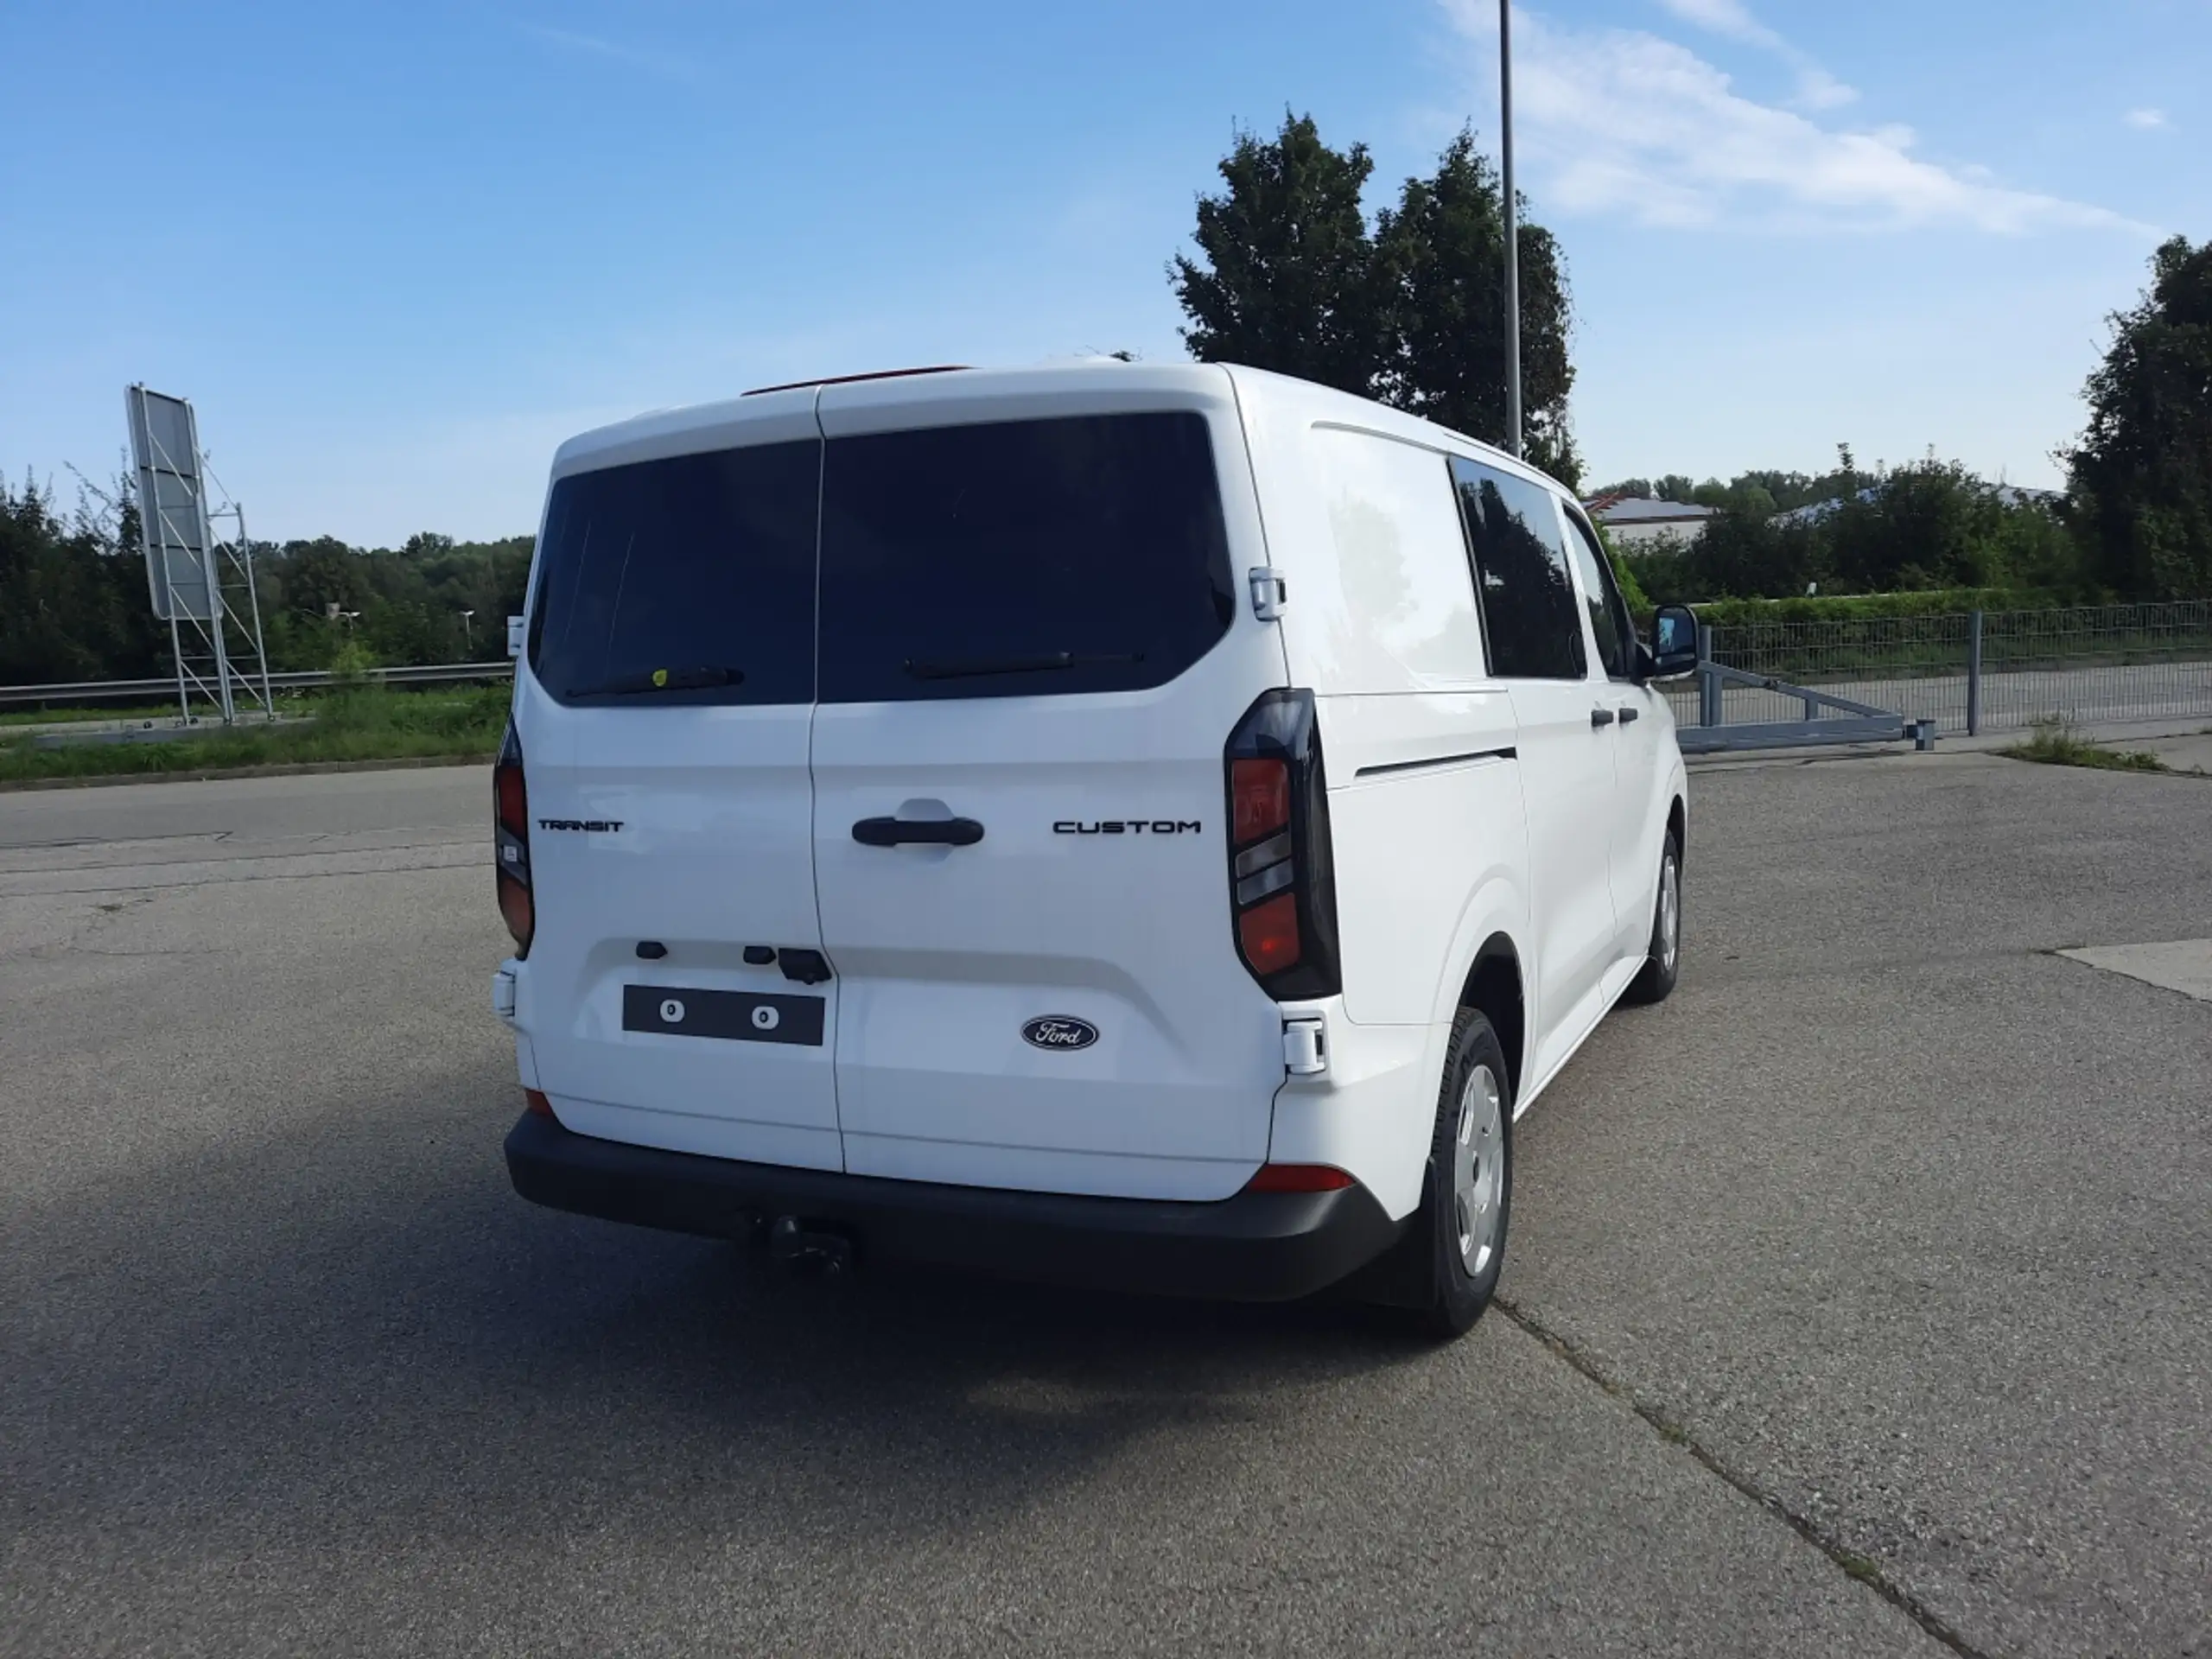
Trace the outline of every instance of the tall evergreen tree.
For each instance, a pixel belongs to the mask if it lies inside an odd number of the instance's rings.
[[[1497,173],[1465,130],[1446,148],[1433,178],[1406,180],[1397,207],[1382,212],[1371,231],[1359,198],[1373,168],[1363,144],[1339,152],[1323,143],[1311,116],[1289,116],[1272,139],[1242,133],[1219,168],[1225,192],[1199,199],[1194,238],[1204,261],[1178,256],[1169,274],[1190,323],[1183,335],[1194,358],[1274,369],[1389,403],[1496,444],[1506,441],[1503,202]],[[1529,459],[1573,486],[1580,474],[1567,418],[1573,371],[1567,349],[1571,308],[1558,243],[1544,227],[1523,223],[1519,238],[1525,445]]]
[[[2082,443],[2069,454],[2072,516],[2102,583],[2133,598],[2212,599],[2212,241],[2195,247],[2177,235],[2152,256],[2152,283],[2135,308],[2113,316],[2113,338],[2106,359],[2087,382],[2090,419]]]
[[[1504,205],[1498,173],[1464,129],[1444,152],[1433,177],[1405,181],[1399,207],[1379,215],[1375,240],[1389,290],[1389,356],[1382,377],[1385,399],[1430,420],[1498,445],[1507,442]],[[1574,487],[1581,472],[1568,423],[1568,397],[1574,376],[1567,349],[1571,308],[1561,255],[1550,231],[1526,221],[1525,198],[1517,238],[1524,447],[1528,460]]]
[[[1191,324],[1182,331],[1188,349],[1200,361],[1232,361],[1294,375],[1363,395],[1371,395],[1384,353],[1383,295],[1360,197],[1374,166],[1363,144],[1340,153],[1322,142],[1311,116],[1287,116],[1273,140],[1243,131],[1217,168],[1227,189],[1198,200],[1194,239],[1206,263],[1178,255],[1171,263],[1170,276]]]

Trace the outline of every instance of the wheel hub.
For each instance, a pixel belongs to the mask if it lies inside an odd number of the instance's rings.
[[[1460,1096],[1454,1137],[1452,1163],[1453,1217],[1461,1265],[1470,1277],[1484,1272],[1496,1252],[1503,1209],[1504,1127],[1501,1091],[1497,1078],[1488,1064],[1473,1066]]]

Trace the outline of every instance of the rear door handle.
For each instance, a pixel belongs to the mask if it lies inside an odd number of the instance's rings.
[[[1611,724],[1615,718],[1614,710],[1604,708],[1593,708],[1590,715],[1590,721],[1592,728],[1600,728]]]
[[[962,817],[945,820],[906,820],[892,817],[872,817],[855,822],[851,831],[854,840],[867,846],[887,847],[906,844],[969,846],[982,840],[985,828],[977,821]]]
[[[1618,711],[1618,718],[1621,723],[1624,725],[1634,721],[1639,718],[1639,710],[1632,706],[1623,706]]]

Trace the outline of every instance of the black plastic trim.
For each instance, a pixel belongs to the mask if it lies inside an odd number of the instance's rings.
[[[984,827],[977,821],[960,817],[944,820],[904,820],[893,817],[871,817],[854,823],[851,831],[854,841],[874,847],[889,847],[902,844],[924,844],[960,846],[974,845],[984,837]]]
[[[1354,774],[1357,778],[1391,774],[1491,759],[1510,760],[1517,760],[1517,747],[1512,745],[1488,749],[1410,760],[1361,766]]]
[[[505,924],[505,907],[500,889],[510,883],[520,891],[529,908],[530,925],[528,936],[514,938],[516,959],[527,959],[535,932],[535,893],[531,868],[526,771],[518,732],[512,715],[505,728],[493,769],[495,899]],[[511,768],[523,778],[524,798],[523,818],[519,828],[510,828],[501,815],[499,775]]]
[[[1298,1298],[1334,1285],[1391,1248],[1403,1230],[1363,1185],[1314,1193],[1241,1193],[1216,1203],[1071,1196],[906,1181],[717,1159],[594,1139],[526,1111],[508,1134],[504,1148],[513,1187],[525,1199],[565,1211],[706,1236],[751,1237],[761,1222],[788,1215],[850,1233],[861,1255],[1021,1278],[1192,1297],[1274,1301]]]

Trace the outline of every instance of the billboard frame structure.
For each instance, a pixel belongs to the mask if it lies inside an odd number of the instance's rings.
[[[233,501],[212,509],[208,504],[207,474],[197,436],[196,415],[188,400],[152,391],[141,382],[125,388],[126,415],[132,446],[141,542],[154,614],[169,626],[181,716],[189,725],[195,694],[214,705],[224,725],[236,722],[241,701],[258,702],[263,718],[275,718],[258,602],[242,505]],[[245,592],[245,614],[225,595],[226,580]],[[218,539],[214,521],[226,518],[233,522],[230,538]],[[235,650],[229,634],[239,635]]]

